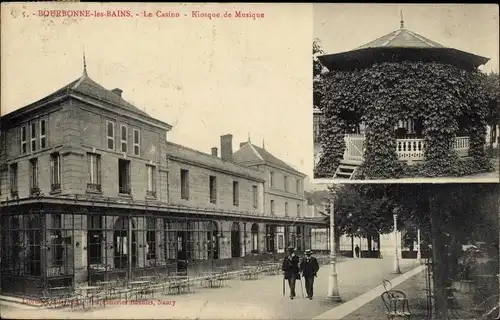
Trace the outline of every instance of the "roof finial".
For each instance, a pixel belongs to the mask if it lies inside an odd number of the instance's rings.
[[[265,149],[265,142],[263,138],[263,141],[262,148]]]
[[[251,141],[250,136],[250,132],[248,132],[248,140],[249,144]]]
[[[85,50],[83,46],[83,64],[84,68],[83,73],[84,76],[88,76],[87,75],[86,63]]]
[[[406,28],[404,26],[403,14],[403,12],[401,9],[400,14],[401,18],[400,23],[400,28],[402,29]]]

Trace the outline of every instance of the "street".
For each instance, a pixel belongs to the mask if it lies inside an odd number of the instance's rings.
[[[337,305],[325,301],[328,285],[329,266],[324,265],[320,269],[315,282],[315,295],[313,300],[303,299],[298,281],[296,291],[297,297],[293,300],[289,300],[289,292],[287,286],[285,298],[282,293],[282,276],[265,276],[258,280],[242,281],[238,279],[228,281],[228,286],[218,289],[202,289],[193,294],[163,296],[156,299],[176,301],[172,303],[160,305],[109,305],[103,308],[85,312],[64,310],[25,310],[2,306],[1,316],[8,318],[70,318],[74,319],[91,318],[114,319],[118,318],[133,319],[141,318],[216,319],[310,319],[323,313],[333,308]],[[392,273],[393,261],[389,259],[350,259],[342,262],[337,265],[340,292],[343,302],[352,299],[380,285],[383,278],[390,279],[398,276]],[[417,266],[417,262],[413,260],[401,260],[401,269],[403,273]]]

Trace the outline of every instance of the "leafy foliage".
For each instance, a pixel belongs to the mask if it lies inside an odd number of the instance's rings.
[[[492,241],[498,236],[498,200],[499,184],[445,184],[439,185],[417,184],[349,184],[330,191],[334,192],[336,225],[341,233],[350,235],[363,236],[375,236],[380,233],[387,233],[393,231],[393,214],[398,213],[398,230],[418,226],[425,232],[430,226],[430,213],[438,214],[442,229],[447,233],[452,234],[464,244],[468,241],[482,239]]]
[[[313,105],[319,108],[320,106],[322,95],[321,84],[322,72],[324,67],[321,63],[316,57],[324,53],[321,47],[320,39],[315,39],[313,42]]]
[[[484,150],[486,127],[486,120],[489,114],[485,75],[477,71],[465,71],[450,65],[436,63],[408,62],[394,63],[378,63],[367,69],[351,71],[336,71],[323,75],[319,87],[321,91],[321,107],[325,117],[320,139],[323,153],[317,167],[317,173],[328,176],[333,175],[345,149],[342,136],[353,126],[363,121],[366,126],[366,134],[363,173],[365,179],[396,178],[406,176],[440,176],[459,175],[489,170],[490,166]],[[421,120],[423,124],[424,152],[426,160],[423,165],[412,168],[398,162],[396,151],[396,139],[394,128],[397,121],[405,119]],[[469,155],[478,165],[474,166],[475,171],[464,170],[463,165],[468,163],[460,161],[452,146],[456,135],[465,130],[470,137],[470,148]]]

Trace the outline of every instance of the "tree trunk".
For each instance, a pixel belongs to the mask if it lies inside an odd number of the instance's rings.
[[[354,235],[351,235],[351,250],[352,258],[355,258],[354,243]]]
[[[372,236],[368,235],[370,236],[367,236],[368,247],[368,251],[371,252],[372,250]]]
[[[443,237],[444,230],[442,228],[443,223],[441,207],[438,202],[433,199],[433,195],[429,194],[429,205],[431,222],[432,242],[433,266],[433,275],[435,303],[434,305],[435,309],[435,319],[446,319],[447,313],[447,303],[445,287],[446,287],[447,272],[445,243]],[[434,187],[433,191],[437,191]],[[443,201],[440,198],[439,202]]]
[[[494,124],[490,124],[490,134],[489,149],[491,153],[493,150],[493,146],[495,137],[494,130],[496,129],[496,125]]]

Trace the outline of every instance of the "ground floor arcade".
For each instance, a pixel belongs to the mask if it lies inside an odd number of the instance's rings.
[[[288,245],[293,245],[300,251],[311,247],[311,225],[303,221],[272,220],[268,218],[244,216],[240,217],[184,212],[178,210],[174,213],[167,209],[133,210],[123,208],[41,204],[22,205],[18,204],[2,208],[0,227],[1,237],[1,291],[7,294],[38,295],[49,287],[72,285],[76,283],[109,280],[116,278],[135,278],[146,274],[184,272],[194,274],[222,266],[237,266],[252,261],[280,258]]]

